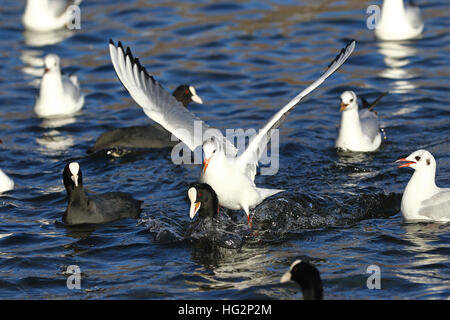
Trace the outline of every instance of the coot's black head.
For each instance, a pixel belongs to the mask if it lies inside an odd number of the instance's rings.
[[[185,107],[187,107],[190,102],[195,102],[200,104],[204,104],[201,98],[197,95],[196,90],[193,86],[185,85],[181,85],[177,87],[173,93],[173,95],[178,101],[182,102]]]
[[[284,274],[280,280],[281,284],[287,282],[291,280],[297,282],[300,286],[302,290],[304,300],[319,300],[323,299],[323,289],[320,274],[316,267],[310,263],[305,261],[296,260],[291,266],[289,271]]]
[[[188,192],[188,196],[191,204],[190,207],[190,218],[193,219],[197,213],[201,217],[213,217],[217,214],[219,209],[218,202],[218,198],[215,192],[210,185],[203,183],[196,183],[190,185]]]
[[[76,162],[71,162],[66,165],[63,171],[63,181],[67,191],[69,193],[76,187],[81,187],[82,185],[82,173],[79,164]]]

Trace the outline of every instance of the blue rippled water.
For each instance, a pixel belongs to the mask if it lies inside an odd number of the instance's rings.
[[[0,298],[39,299],[290,299],[302,298],[296,283],[279,284],[281,275],[296,258],[310,259],[321,271],[326,299],[448,299],[450,295],[450,224],[429,223],[405,224],[399,209],[402,192],[412,173],[409,169],[397,169],[392,162],[422,147],[432,152],[438,162],[437,185],[450,186],[449,32],[447,0],[418,1],[425,19],[424,37],[415,41],[385,43],[374,40],[372,31],[366,28],[366,6],[382,1],[182,1],[84,1],[81,5],[81,30],[64,30],[39,37],[24,31],[20,23],[25,1],[2,0],[0,11],[0,107],[1,169],[14,179],[16,188],[0,197]],[[118,158],[100,152],[90,156],[85,152],[105,130],[151,122],[119,83],[110,61],[107,44],[110,38],[128,45],[149,71],[170,91],[183,82],[194,85],[205,104],[191,104],[191,111],[217,128],[260,128],[274,112],[320,75],[326,65],[351,38],[357,39],[357,49],[345,65],[293,111],[280,130],[280,168],[275,176],[257,176],[256,184],[289,190],[266,201],[256,208],[253,233],[248,229],[244,212],[222,212],[216,229],[190,222],[186,188],[199,177],[200,166],[171,164],[170,150],[135,151]],[[61,174],[67,161],[79,161],[87,188],[95,192],[125,191],[144,201],[141,219],[116,221],[93,229],[67,227],[60,221],[67,202]],[[349,89],[372,100],[383,91],[391,92],[376,106],[388,138],[377,153],[361,155],[338,155],[333,148],[339,122],[339,95]],[[77,73],[87,99],[81,113],[63,121],[42,121],[32,113],[42,71],[42,57],[49,52],[60,55],[64,70]],[[81,290],[69,290],[66,286],[68,265],[78,265],[82,273]],[[370,264],[381,268],[381,290],[369,290],[366,284]]]

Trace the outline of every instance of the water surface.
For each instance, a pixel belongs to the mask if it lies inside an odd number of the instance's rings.
[[[426,23],[422,40],[386,43],[375,41],[371,30],[366,29],[366,9],[370,2],[350,1],[180,1],[83,1],[81,31],[64,31],[38,36],[24,31],[20,21],[25,2],[3,0],[0,12],[0,134],[3,141],[0,167],[15,180],[16,188],[0,197],[0,298],[37,299],[301,299],[297,284],[278,284],[282,274],[296,258],[310,259],[321,271],[326,299],[448,299],[450,295],[450,225],[430,223],[405,224],[399,210],[402,192],[412,173],[410,169],[397,169],[392,162],[422,147],[431,151],[438,162],[437,185],[450,186],[449,38],[448,3],[442,0],[420,2]],[[356,51],[345,65],[291,112],[280,131],[280,168],[275,176],[257,176],[256,185],[287,190],[256,207],[253,233],[248,229],[244,212],[223,211],[215,229],[189,220],[186,191],[189,183],[197,181],[201,166],[171,164],[170,150],[135,151],[117,159],[104,153],[86,155],[96,138],[107,129],[151,123],[118,81],[110,62],[107,43],[110,38],[130,46],[150,73],[170,91],[184,82],[195,86],[205,104],[190,106],[195,114],[217,128],[260,128],[276,111],[321,74],[336,53],[352,38],[358,40]],[[138,220],[122,220],[95,228],[68,228],[60,221],[66,206],[66,195],[62,182],[62,170],[68,161],[80,162],[86,187],[94,192],[125,191],[144,201],[142,217]],[[333,149],[339,123],[339,95],[349,89],[373,101],[383,91],[391,92],[376,106],[388,138],[377,153],[342,156]],[[42,57],[49,52],[59,54],[65,71],[77,73],[87,100],[82,112],[68,119],[44,122],[32,113],[42,71]],[[67,266],[78,265],[82,272],[82,290],[66,289]],[[368,290],[366,268],[372,264],[381,267],[381,290]]]

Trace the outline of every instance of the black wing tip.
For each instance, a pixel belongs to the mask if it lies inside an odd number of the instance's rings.
[[[379,100],[385,96],[390,92],[388,91],[384,91],[384,93],[383,91],[377,99],[378,100]]]
[[[350,40],[346,45],[344,49],[345,50],[352,45],[356,45],[356,40],[354,39],[350,39]]]
[[[350,46],[355,45],[356,45],[356,41],[355,39],[351,39],[346,45],[344,48],[342,48],[340,55],[346,52]]]
[[[381,99],[389,93],[389,91],[386,91],[384,92],[373,102],[371,104],[367,102],[367,99],[366,102],[368,105],[367,107],[369,111],[372,111],[376,113],[376,110],[375,112],[374,108],[378,103]],[[363,103],[364,105],[364,102]]]
[[[409,0],[408,2],[411,7],[413,7],[417,8],[418,7],[416,3],[412,0]]]
[[[148,73],[146,69],[140,62],[139,58],[135,58],[132,53],[131,48],[127,46],[125,50],[124,47],[120,40],[119,42],[118,40],[117,48],[121,49],[124,55],[125,59],[128,56],[133,66],[136,65],[139,71],[139,72],[143,72],[147,78],[151,79],[154,85],[155,84],[159,84],[154,78],[153,76]],[[115,46],[111,38],[109,43]]]
[[[156,81],[153,77],[153,76],[148,73],[146,69],[140,62],[139,58],[134,58],[133,63],[134,64],[137,66],[139,71],[144,73],[149,79],[151,79],[154,84],[156,83]],[[132,57],[133,56],[130,56],[130,60]],[[131,52],[130,53],[131,55]]]
[[[109,42],[109,44],[114,46],[114,47],[118,49],[120,48],[123,52],[124,54],[126,51],[123,46],[122,42],[119,40],[117,44],[117,46],[114,42],[110,37]],[[127,49],[129,49],[128,47]]]
[[[136,60],[133,55],[131,51],[130,47],[127,46],[125,54],[125,57],[128,56],[130,60],[130,63],[131,61],[133,65],[134,64]],[[142,66],[138,65],[138,68],[141,69],[141,67]]]
[[[343,49],[342,47],[339,53],[335,58],[328,66],[327,68],[329,68],[339,59],[343,56],[351,45],[356,44],[356,40],[355,39],[351,39],[346,45]]]
[[[367,100],[366,98],[362,97],[361,96],[361,101],[364,109],[365,108],[366,108],[370,110],[371,105],[370,104]]]
[[[123,45],[121,41],[118,41],[117,48],[120,48],[123,52],[124,54],[125,52]]]

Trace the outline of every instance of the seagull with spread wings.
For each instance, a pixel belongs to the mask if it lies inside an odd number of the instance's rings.
[[[274,130],[282,124],[294,106],[321,84],[341,66],[351,54],[355,47],[354,39],[344,48],[329,65],[325,72],[309,86],[301,92],[275,114],[261,130],[251,140],[246,150],[239,155],[234,145],[216,130],[205,140],[194,137],[194,127],[201,123],[203,133],[210,127],[188,110],[157,82],[133,56],[129,47],[125,51],[120,41],[117,46],[110,39],[109,49],[112,62],[118,77],[133,99],[140,105],[147,116],[161,125],[184,143],[193,151],[197,146],[203,145],[204,159],[200,182],[210,185],[217,195],[219,201],[219,205],[232,210],[245,210],[250,224],[250,211],[265,199],[284,190],[278,189],[257,188],[254,181],[259,159],[265,150]],[[199,206],[195,209],[200,210]]]

